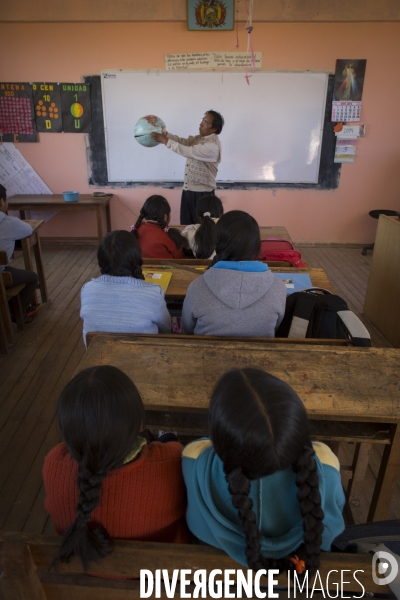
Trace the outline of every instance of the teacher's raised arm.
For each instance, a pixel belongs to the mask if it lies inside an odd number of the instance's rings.
[[[221,145],[218,135],[222,130],[224,123],[223,115],[213,110],[206,112],[200,123],[198,135],[181,138],[168,132],[166,134],[153,132],[151,136],[154,140],[165,145],[174,152],[186,158],[186,162],[181,202],[180,217],[181,224],[189,224],[198,223],[196,207],[198,201],[202,196],[214,193],[216,186],[216,177],[218,170],[218,166],[221,161]]]

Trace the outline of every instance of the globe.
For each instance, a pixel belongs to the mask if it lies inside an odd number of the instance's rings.
[[[165,123],[158,117],[154,115],[148,115],[140,118],[137,122],[134,129],[134,135],[137,142],[146,147],[152,147],[156,146],[160,143],[154,140],[153,140],[150,134],[153,132],[160,133],[166,133],[166,128]]]

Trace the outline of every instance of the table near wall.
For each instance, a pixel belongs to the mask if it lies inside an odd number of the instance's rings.
[[[364,314],[387,338],[396,348],[400,348],[400,225],[400,218],[381,215],[379,219],[367,289],[364,306]]]
[[[192,340],[158,336],[147,337],[130,335],[129,339],[110,335],[105,337],[100,334],[94,337],[76,371],[97,365],[112,365],[121,369],[133,380],[141,395],[146,409],[146,426],[155,429],[172,429],[200,436],[207,433],[207,412],[212,389],[219,377],[230,368],[256,367],[265,370],[290,384],[303,401],[307,410],[314,439],[363,442],[361,446],[379,442],[384,448],[368,519],[381,520],[387,517],[394,487],[400,474],[400,390],[398,384],[398,373],[400,350],[388,348],[366,348],[299,345],[245,341],[196,339]]]
[[[112,194],[101,197],[93,197],[89,194],[80,194],[78,200],[74,202],[66,202],[62,194],[53,194],[49,195],[43,194],[38,195],[32,194],[23,194],[13,196],[8,199],[9,210],[19,210],[21,219],[25,219],[25,210],[40,211],[50,211],[54,210],[61,211],[95,211],[97,219],[98,242],[104,237],[102,212],[105,211],[107,233],[111,231],[110,202]]]

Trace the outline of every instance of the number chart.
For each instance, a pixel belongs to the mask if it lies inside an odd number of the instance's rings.
[[[0,141],[5,142],[36,142],[37,138],[36,125],[34,119],[32,89],[30,83],[0,83]]]
[[[90,93],[90,85],[85,83],[77,84],[61,83],[61,100],[63,127],[64,132],[87,133],[91,131],[91,116]]]
[[[59,83],[32,83],[32,89],[36,124],[38,132],[62,132],[63,128],[61,106],[61,95]]]

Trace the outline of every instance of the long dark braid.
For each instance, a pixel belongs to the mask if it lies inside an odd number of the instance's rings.
[[[59,561],[66,562],[75,554],[81,559],[84,570],[86,571],[90,562],[95,561],[103,557],[112,552],[114,546],[113,541],[104,527],[99,524],[94,524],[91,527],[91,514],[98,505],[100,501],[101,487],[106,474],[102,473],[94,474],[84,466],[80,464],[78,467],[78,473],[77,484],[80,491],[80,494],[76,511],[77,516],[75,520],[65,533],[62,544],[52,564],[52,566]]]
[[[137,440],[138,434],[144,420],[144,407],[137,389],[129,377],[117,368],[106,366],[91,367],[80,372],[67,384],[60,396],[58,404],[58,418],[62,434],[69,453],[78,466],[78,471],[76,484],[80,492],[74,521],[65,532],[61,546],[51,565],[55,566],[59,561],[68,561],[74,554],[80,558],[86,571],[90,561],[96,561],[112,551],[113,542],[103,525],[93,521],[93,512],[100,503],[103,480],[108,474],[121,466]]]
[[[210,431],[215,450],[222,462],[233,506],[238,510],[242,530],[246,537],[245,553],[249,567],[256,570],[274,568],[292,571],[295,567],[291,559],[296,554],[311,572],[319,567],[324,515],[321,505],[318,476],[305,408],[297,395],[286,383],[258,369],[246,368],[231,370],[221,377],[213,392],[209,411]],[[264,557],[261,552],[260,533],[250,496],[251,482],[284,470],[291,467],[296,475],[297,496],[303,521],[303,543],[292,555],[277,559]]]
[[[307,567],[312,570],[318,569],[320,563],[320,559],[324,514],[321,505],[321,497],[319,489],[319,481],[314,449],[310,446],[304,448],[302,453],[292,467],[296,475],[296,484],[298,488],[297,495],[303,520],[304,539],[305,551],[305,559]]]

